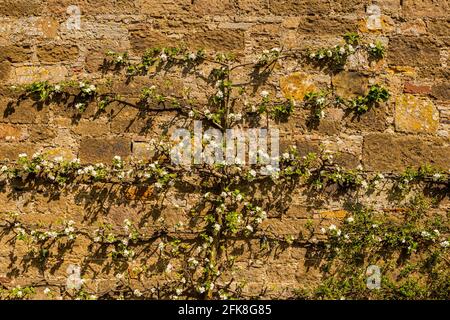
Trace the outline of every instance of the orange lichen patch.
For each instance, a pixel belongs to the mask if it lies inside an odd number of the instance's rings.
[[[283,94],[286,98],[290,99],[294,99],[298,101],[302,101],[306,93],[317,90],[317,89],[313,82],[312,78],[308,75],[300,72],[296,72],[280,79],[280,86]]]
[[[349,213],[348,211],[344,210],[331,210],[333,211],[329,211],[321,212],[320,214],[321,218],[333,218],[342,219],[346,217]]]
[[[417,74],[416,70],[414,67],[406,66],[393,66],[389,68],[388,67],[387,72],[393,74],[399,74],[397,73],[403,74],[407,76],[416,76]]]
[[[407,94],[398,97],[396,100],[395,115],[395,122],[396,130],[404,132],[419,133],[433,133],[437,132],[439,125],[439,112],[432,102],[432,101],[426,98],[422,98],[412,95]]]

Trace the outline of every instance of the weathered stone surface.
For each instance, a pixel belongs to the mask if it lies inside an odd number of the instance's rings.
[[[23,153],[25,153],[29,155],[30,156],[39,150],[39,146],[35,144],[23,143],[0,143],[0,160],[6,160],[15,161],[17,160],[19,155]]]
[[[412,82],[406,82],[404,85],[404,93],[419,94],[430,94],[431,92],[431,86],[427,85],[411,83]]]
[[[340,35],[357,30],[358,25],[358,21],[356,19],[346,18],[319,18],[312,16],[308,16],[300,21],[299,26],[297,30],[299,34],[322,34]]]
[[[28,84],[33,82],[42,81],[48,81],[57,82],[65,80],[67,75],[68,75],[68,71],[66,67],[57,65],[52,65],[44,67],[38,66],[22,66],[13,68],[11,71],[10,83],[17,84]]]
[[[61,45],[50,44],[37,47],[37,56],[40,61],[47,62],[73,61],[78,57],[79,51],[78,47],[75,45],[66,45],[68,46]]]
[[[302,101],[306,93],[315,91],[318,89],[314,83],[313,79],[308,74],[297,72],[280,79],[280,87],[284,96],[289,99],[294,99],[298,101]]]
[[[151,118],[141,114],[141,116],[139,112],[136,108],[130,107],[125,107],[117,111],[117,113],[113,113],[114,115],[111,122],[111,131],[117,134],[130,132],[135,133],[143,134],[149,131],[153,126],[153,122]]]
[[[216,30],[199,30],[198,32],[190,34],[186,39],[186,43],[196,49],[206,48],[211,50],[224,51],[240,51],[244,49],[244,32],[241,30],[218,29]]]
[[[105,135],[110,132],[109,131],[109,124],[104,121],[99,120],[95,121],[85,119],[81,119],[79,122],[72,126],[71,126],[74,133],[78,135],[84,136],[88,136],[97,137]]]
[[[313,14],[317,15],[322,14],[328,14],[331,9],[331,3],[326,0],[314,0],[310,1],[306,0],[289,0],[285,1],[270,1],[270,12],[275,15],[290,15],[294,16],[299,15],[308,15]]]
[[[156,151],[152,145],[148,142],[135,141],[132,145],[132,154],[135,159],[146,160],[150,159],[155,155],[155,151]]]
[[[48,122],[49,117],[48,108],[44,107],[33,101],[27,100],[20,102],[18,105],[15,100],[0,97],[0,122],[21,123],[25,124],[40,123],[44,123]]]
[[[446,36],[446,37],[450,35],[450,31],[448,27],[450,23],[449,19],[447,18],[443,18],[445,19],[431,19],[427,21],[427,23],[428,31],[433,34],[439,36]]]
[[[131,200],[144,200],[154,198],[155,194],[155,187],[153,186],[145,186],[141,187],[133,186],[129,188],[128,188],[126,193],[125,195],[126,199]]]
[[[10,63],[7,61],[2,61],[4,62],[0,62],[0,80],[2,81],[6,81],[4,80],[8,79],[10,73],[11,67]]]
[[[228,12],[233,13],[237,11],[231,0],[200,0],[196,1],[186,0],[173,1],[145,0],[138,0],[137,5],[143,13],[158,17],[165,16],[169,16],[183,14],[199,15],[203,16],[210,15],[220,15]]]
[[[65,160],[69,161],[77,158],[75,153],[74,150],[68,148],[62,147],[58,147],[56,148],[52,148],[49,150],[45,150],[44,154],[46,158],[52,160],[56,158],[62,157]]]
[[[448,81],[446,82],[435,84],[432,88],[432,95],[436,98],[442,100],[450,100],[450,85]]]
[[[30,142],[44,142],[44,143],[53,139],[56,137],[56,133],[54,128],[50,127],[46,124],[45,123],[43,124],[33,125],[32,127],[28,129],[29,133],[29,138]]]
[[[43,1],[39,0],[0,0],[0,16],[27,16],[36,15],[36,13],[40,13],[42,7]]]
[[[3,47],[0,47],[0,61],[2,61],[6,60],[12,63],[18,63],[28,61],[31,59],[32,54],[32,50],[30,46],[7,46]]]
[[[25,140],[28,136],[26,129],[20,126],[7,124],[3,123],[0,123],[0,142],[8,142],[21,141]]]
[[[413,37],[397,36],[390,39],[389,45],[388,62],[390,65],[409,66],[415,66],[430,67],[440,65],[440,51],[436,42],[429,38],[425,37]]]
[[[144,53],[148,49],[154,47],[174,47],[181,43],[180,39],[176,37],[172,37],[172,38],[158,30],[154,30],[150,29],[147,25],[139,24],[130,26],[129,30],[130,36],[130,42],[133,50],[136,54],[140,54]]]
[[[147,25],[137,25],[130,28],[130,41],[134,52],[139,53],[145,52],[146,49],[154,47],[175,47],[181,45],[187,46],[192,49],[205,49],[221,51],[239,51],[244,49],[244,32],[241,30],[219,29],[208,29],[203,27],[191,30],[186,34],[183,33],[179,34],[164,33],[158,30],[150,30]]]
[[[324,211],[319,213],[320,216],[326,219],[331,219],[335,218],[340,219],[344,219],[347,215],[351,214],[348,211],[344,210],[332,210],[330,211]]]
[[[53,14],[67,16],[67,8],[72,5],[77,5],[80,9],[82,15],[91,15],[112,14],[116,15],[123,14],[135,14],[139,11],[139,7],[135,5],[135,1],[123,0],[94,0],[96,1],[88,0],[79,0],[75,1],[71,0],[46,0],[43,9],[37,10],[40,11],[51,13]]]
[[[334,108],[328,108],[325,113],[325,114],[324,118],[322,118],[318,125],[317,130],[321,133],[328,135],[335,135],[339,134],[340,131],[343,124],[344,113],[342,109]]]
[[[16,161],[18,154],[39,151],[51,159],[61,156],[67,160],[80,156],[84,164],[100,162],[107,163],[117,154],[124,159],[148,160],[155,153],[148,141],[170,136],[177,128],[190,126],[190,120],[176,112],[164,110],[162,104],[152,103],[152,111],[114,102],[99,112],[96,98],[81,115],[73,106],[74,98],[45,105],[28,98],[16,104],[20,95],[11,91],[11,86],[46,80],[50,82],[87,79],[96,85],[98,94],[116,94],[129,103],[137,103],[143,87],[156,86],[162,95],[177,97],[201,110],[211,109],[207,97],[217,91],[209,72],[220,65],[207,61],[192,69],[173,67],[160,70],[154,65],[147,74],[126,81],[123,70],[100,70],[106,51],[128,52],[132,63],[139,63],[141,55],[147,48],[185,46],[191,49],[203,48],[212,59],[216,52],[234,52],[241,63],[251,62],[266,49],[278,47],[298,53],[295,58],[280,59],[269,73],[257,75],[249,65],[233,69],[231,77],[233,84],[247,83],[254,76],[254,82],[237,99],[232,111],[246,114],[245,109],[261,100],[259,93],[267,89],[273,99],[293,98],[300,103],[307,91],[330,90],[348,99],[366,94],[370,84],[381,83],[392,93],[390,100],[359,116],[342,106],[327,105],[324,117],[314,124],[308,121],[311,112],[297,103],[292,115],[284,122],[254,118],[250,124],[246,116],[238,126],[267,126],[280,128],[281,152],[295,144],[301,156],[323,150],[334,154],[334,162],[347,170],[363,164],[366,170],[401,171],[407,166],[418,166],[428,162],[447,170],[449,166],[450,94],[448,85],[450,56],[448,1],[426,0],[277,0],[0,0],[0,168],[6,158]],[[203,218],[211,207],[199,208],[198,219],[192,227],[188,222],[210,180],[180,173],[190,184],[178,183],[165,189],[157,189],[152,181],[129,185],[125,183],[90,183],[77,181],[73,189],[30,178],[7,183],[0,178],[0,219],[4,211],[21,212],[20,219],[28,224],[59,227],[63,221],[74,220],[76,227],[92,235],[99,225],[108,224],[117,232],[123,233],[124,218],[130,219],[147,237],[163,227],[179,239],[194,238],[206,226]],[[56,244],[49,250],[50,256],[46,263],[35,264],[28,260],[30,247],[22,241],[9,241],[12,233],[0,236],[0,285],[9,288],[43,280],[65,286],[68,266],[83,260],[86,292],[112,289],[117,282],[116,275],[120,271],[130,275],[132,288],[147,289],[166,284],[185,265],[175,258],[170,260],[177,270],[171,274],[158,274],[166,268],[157,251],[159,242],[133,246],[140,257],[132,261],[112,260],[108,255],[112,246],[97,252],[97,245],[90,247],[90,240],[81,235],[62,256]],[[256,192],[271,208],[262,229],[279,237],[289,236],[325,239],[319,228],[337,224],[347,215],[346,207],[356,201],[387,213],[397,212],[399,204],[390,202],[389,182],[381,192],[343,193],[335,186],[329,186],[322,192],[316,194],[310,184],[305,186],[277,184],[282,193],[280,199],[271,187]],[[303,246],[284,247],[281,243],[274,251],[263,250],[259,239],[244,238],[225,243],[226,250],[236,257],[236,269],[223,272],[216,283],[220,287],[232,279],[244,284],[243,293],[254,297],[266,291],[266,297],[291,297],[294,288],[313,288],[321,281],[318,269],[322,259]],[[302,58],[307,49],[315,50],[345,43],[341,36],[347,32],[359,32],[364,44],[380,40],[386,45],[386,59],[371,62],[365,49],[349,56],[343,72],[333,74]],[[81,29],[68,29],[66,21],[72,15],[66,11],[71,4],[81,9]],[[445,214],[449,205],[448,196],[431,213]],[[42,292],[45,287],[37,287],[37,298],[51,298]],[[175,233],[179,221],[184,222],[183,233]],[[253,189],[243,186],[247,195],[251,197]],[[148,268],[147,272],[135,271],[135,266]],[[239,289],[233,283],[231,290]]]
[[[80,143],[80,147],[79,156],[80,160],[84,163],[111,163],[111,162],[115,156],[120,156],[123,158],[129,157],[131,150],[131,143],[130,139],[117,137],[118,138],[110,138],[106,139],[100,138],[83,138]]]
[[[450,9],[450,3],[447,1],[423,0],[403,0],[403,6],[402,11],[405,17],[446,17]]]
[[[363,154],[363,162],[364,168],[368,170],[383,171],[387,172],[392,171],[396,172],[404,170],[407,166],[416,167],[428,163],[439,167],[448,168],[448,156],[450,153],[450,146],[446,145],[446,141],[439,138],[427,138],[415,136],[404,136],[379,133],[381,134],[369,134],[364,137]]]
[[[439,113],[431,100],[425,98],[421,98],[411,95],[404,95],[397,97],[395,108],[395,123],[397,131],[417,133],[434,133],[438,130],[439,124]]]
[[[364,96],[368,91],[368,78],[366,75],[356,72],[349,72],[345,71],[337,74],[332,78],[332,84],[335,90],[336,94],[344,98],[348,99],[353,98],[357,96]]]

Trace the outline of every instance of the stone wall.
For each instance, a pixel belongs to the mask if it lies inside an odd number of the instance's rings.
[[[280,129],[282,148],[293,145],[303,154],[324,148],[336,154],[336,160],[342,167],[350,169],[360,166],[367,172],[400,173],[407,168],[430,164],[448,171],[450,150],[449,23],[450,2],[445,0],[384,0],[376,1],[344,0],[333,1],[323,0],[69,0],[0,0],[0,162],[17,161],[19,154],[41,152],[49,158],[80,159],[82,164],[109,163],[116,154],[124,159],[146,157],[150,139],[157,139],[165,132],[161,124],[176,126],[176,112],[149,112],[144,115],[133,107],[112,104],[99,114],[93,102],[81,116],[72,108],[59,103],[38,103],[31,98],[18,102],[18,94],[12,88],[38,81],[90,80],[101,90],[111,90],[130,100],[139,97],[142,86],[158,85],[168,94],[179,94],[188,89],[199,102],[212,90],[207,82],[179,69],[165,71],[154,76],[138,76],[128,84],[122,73],[100,70],[107,51],[127,52],[136,62],[147,48],[185,46],[193,50],[203,48],[208,53],[233,52],[241,62],[252,61],[264,50],[275,47],[302,52],[341,43],[343,34],[356,31],[368,42],[379,40],[386,46],[386,56],[378,62],[368,61],[365,55],[351,55],[343,71],[331,73],[294,58],[280,61],[262,85],[248,94],[250,100],[264,90],[279,98],[287,97],[301,101],[307,91],[329,88],[348,99],[366,93],[370,84],[381,83],[392,93],[389,101],[359,117],[354,117],[338,107],[329,109],[318,126],[312,128],[306,124],[306,110],[296,109],[288,122],[271,123]],[[80,184],[75,188],[58,188],[20,180],[0,186],[0,212],[19,212],[22,222],[37,226],[57,225],[72,219],[77,227],[91,233],[102,222],[122,231],[124,218],[133,221],[149,234],[157,230],[162,220],[171,233],[189,239],[188,233],[175,228],[179,222],[188,223],[192,207],[200,196],[191,189],[169,188],[164,199],[155,198],[151,185],[122,189],[111,183]],[[29,246],[19,241],[10,241],[10,234],[0,235],[0,283],[6,288],[35,284],[40,298],[44,287],[66,285],[68,265],[80,265],[89,292],[105,292],[115,284],[117,273],[129,271],[137,289],[143,291],[173,281],[172,276],[160,272],[165,265],[157,255],[114,264],[109,257],[94,254],[87,238],[79,237],[63,256],[57,248],[52,249],[44,265],[32,259]],[[309,256],[307,247],[296,246],[277,252],[261,254],[258,239],[236,239],[232,244],[237,259],[232,269],[224,272],[224,279],[235,279],[247,296],[286,297],[293,295],[290,289],[307,287],[321,280],[317,258]],[[405,203],[389,201],[389,194],[332,196],[325,193],[314,203],[306,196],[303,187],[295,187],[283,211],[272,210],[262,229],[281,237],[296,236],[304,230],[311,219],[315,225],[342,220],[348,203],[355,200],[382,211],[394,210]],[[66,11],[73,4],[81,10],[81,29],[73,29],[66,23],[74,17]],[[448,197],[444,196],[434,210],[445,214],[449,209]],[[248,81],[248,68],[236,72],[235,82]],[[157,250],[157,242],[141,247],[145,251]],[[210,67],[204,66],[197,72],[206,77]],[[144,280],[131,274],[137,270],[145,274]]]

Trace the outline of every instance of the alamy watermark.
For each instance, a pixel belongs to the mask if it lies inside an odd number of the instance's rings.
[[[381,271],[379,267],[375,265],[369,265],[366,271],[367,278],[366,283],[367,288],[371,290],[376,289],[380,289],[381,287]]]
[[[78,6],[74,5],[72,5],[68,7],[66,12],[71,16],[66,20],[66,26],[68,30],[80,30],[81,28],[81,10]]]
[[[204,131],[202,121],[194,121],[194,128],[193,132],[183,128],[178,129],[174,131],[171,137],[172,147],[170,152],[172,164],[189,168],[193,165],[222,165],[226,166],[235,165],[239,166],[250,165],[256,165],[260,167],[260,173],[263,175],[275,175],[279,170],[279,129],[254,128],[244,129],[234,128],[225,130],[225,132],[215,128],[210,128]]]

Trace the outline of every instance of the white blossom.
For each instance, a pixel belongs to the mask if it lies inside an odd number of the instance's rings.
[[[217,98],[222,99],[224,96],[224,94],[222,90],[218,90],[216,94],[216,96]]]
[[[161,53],[160,57],[161,61],[166,62],[168,60],[168,56],[163,52],[164,53]]]
[[[260,94],[263,98],[267,98],[269,96],[269,92],[265,90],[263,90]]]

